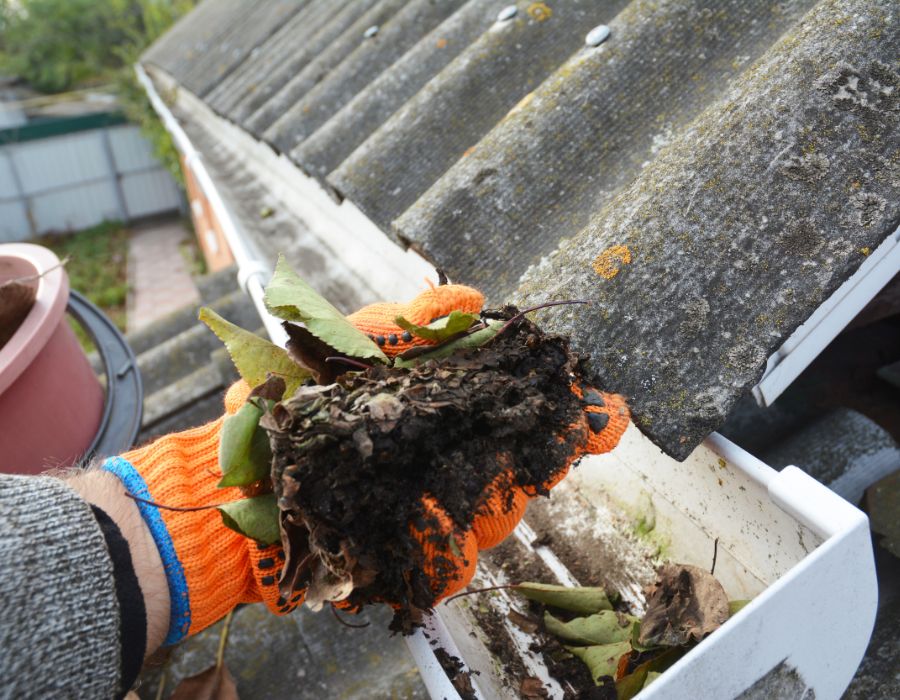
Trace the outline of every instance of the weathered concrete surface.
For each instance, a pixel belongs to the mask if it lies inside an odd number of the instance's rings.
[[[390,636],[387,630],[391,612],[386,609],[375,609],[357,616],[347,616],[347,621],[356,624],[368,621],[372,624],[365,629],[352,629],[341,625],[327,610],[315,614],[303,607],[285,617],[276,617],[260,605],[250,605],[237,610],[232,622],[225,654],[225,661],[237,683],[241,700],[321,699],[428,698],[402,637]],[[222,623],[218,623],[176,648],[166,665],[143,674],[138,692],[143,700],[155,698],[161,676],[165,673],[166,698],[181,679],[200,672],[214,664]]]
[[[897,450],[897,444],[886,430],[857,411],[839,409],[828,413],[762,453],[761,458],[767,464],[777,469],[790,465],[798,466],[822,483],[833,487],[834,482],[858,466],[862,466],[866,459],[882,453],[895,455],[894,460],[900,469],[900,454]]]
[[[493,0],[470,0],[465,5],[421,40],[374,81],[362,90],[347,104],[291,153],[291,158],[312,176],[323,178],[345,159],[400,107],[479,36],[496,19],[497,3]]]
[[[875,628],[863,661],[844,695],[842,700],[895,700],[900,697],[900,632],[896,623],[900,618],[900,559],[875,543],[874,547],[879,584],[879,607]],[[894,478],[895,488],[900,486]]]
[[[205,100],[213,110],[220,114],[225,114],[239,102],[255,92],[256,86],[274,71],[280,68],[298,45],[303,47],[309,40],[346,0],[342,0],[332,6],[307,0],[300,0],[301,7],[288,21],[284,23],[244,61],[234,68],[228,76],[217,82],[207,94]]]
[[[228,112],[229,118],[237,123],[242,123],[260,110],[312,62],[317,60],[326,48],[374,4],[375,0],[347,0],[339,7],[337,2],[326,7],[326,22],[320,25],[316,22],[310,22],[308,28],[315,31],[294,38],[289,52],[282,52],[279,57],[281,62],[276,66],[256,68],[254,61],[254,81],[249,85],[252,89],[248,94],[244,94]]]
[[[637,425],[666,452],[681,459],[723,422],[733,403],[760,378],[767,356],[845,280],[900,222],[900,80],[894,64],[900,39],[895,3],[885,0],[821,3],[737,80],[724,98],[709,108],[648,165],[640,176],[594,216],[590,224],[529,273],[516,299],[525,305],[551,299],[588,299],[590,307],[559,307],[541,313],[541,322],[571,336],[577,348],[591,354],[594,379],[600,386],[629,396]]]
[[[738,696],[736,700],[815,700],[816,695],[813,689],[808,687],[806,683],[793,667],[784,662],[782,662],[750,687]]]
[[[184,16],[143,54],[141,62],[152,63],[180,76],[180,83],[197,94],[204,94],[242,63],[259,44],[268,38],[302,6],[302,0],[277,0],[266,3],[248,3],[243,0],[207,0],[198,4],[196,10]]]
[[[404,4],[404,0],[354,0],[353,4],[368,8],[362,15],[340,13],[341,32],[315,55],[310,57],[309,62],[276,92],[247,119],[242,122],[247,130],[260,137],[289,109],[301,99],[319,82],[353,53],[365,39],[364,33],[372,26],[379,26],[390,19]],[[178,73],[170,73],[178,79]]]
[[[516,17],[503,23],[493,22],[480,37],[405,104],[328,177],[329,184],[357,205],[384,231],[391,232],[391,222],[411,205],[511,109],[583,44],[585,35],[593,26],[610,20],[624,3],[620,1],[568,0],[564,3],[534,3],[520,0]]]
[[[515,289],[524,271],[554,249],[560,240],[577,234],[617,190],[631,181],[675,135],[727,89],[730,81],[760,57],[813,4],[813,0],[693,0],[668,3],[630,3],[609,23],[610,37],[597,48],[584,46],[514,108],[395,222],[395,232],[430,258],[440,261],[452,279],[466,279],[500,302]]]
[[[415,45],[420,37],[432,29],[463,4],[463,0],[412,0],[378,28],[377,34],[368,38],[357,36],[357,48],[344,61],[284,113],[266,132],[266,138],[286,153],[314,132],[370,83]]]

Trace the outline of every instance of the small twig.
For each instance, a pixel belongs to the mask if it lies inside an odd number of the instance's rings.
[[[211,504],[202,506],[184,507],[169,506],[146,499],[138,497],[128,492],[125,492],[126,497],[141,503],[162,509],[180,512],[193,512],[207,510],[217,508],[228,503]]]
[[[716,567],[717,557],[719,538],[717,537],[714,541],[714,550],[711,569],[710,574],[714,576],[715,569]]]
[[[67,256],[54,265],[39,273],[8,280],[1,284],[0,287],[15,283],[24,283],[39,279],[58,268],[64,267],[68,263],[70,258]]]
[[[359,361],[350,358],[338,356],[330,356],[325,358],[325,362],[339,362],[365,370],[371,369],[371,366]]]
[[[518,588],[519,584],[508,584],[506,585],[501,585],[469,590],[458,593],[444,600],[444,602],[448,603],[456,599],[469,595],[497,590],[501,590]]]
[[[163,668],[159,678],[159,685],[158,685],[154,700],[162,700],[165,690],[168,673],[168,660],[166,664]]]
[[[234,608],[226,615],[220,635],[216,659],[216,667],[221,669],[224,659],[224,653],[228,637],[230,624],[234,613]]]
[[[447,285],[449,282],[444,270],[440,268],[436,268],[436,272],[438,276],[438,285],[441,286]]]
[[[341,618],[336,609],[332,604],[330,607],[333,614],[336,620],[341,624],[346,627],[357,629],[361,629],[370,626],[370,622],[366,622],[362,624],[356,624],[350,623]]]
[[[495,338],[501,335],[514,323],[522,318],[528,313],[546,308],[563,305],[586,304],[591,303],[586,300],[562,300],[547,302],[522,310],[508,320],[495,336]]]

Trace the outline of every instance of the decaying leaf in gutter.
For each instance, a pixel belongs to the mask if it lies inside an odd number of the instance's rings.
[[[690,565],[665,564],[658,571],[658,580],[649,593],[646,613],[642,621],[638,642],[643,645],[677,646],[700,640],[723,624],[729,618],[729,604],[727,596],[720,583],[706,570]]]
[[[514,590],[531,600],[537,601],[556,608],[582,614],[591,614],[606,610],[612,610],[612,605],[604,589],[597,587],[580,587],[576,588],[542,583],[525,582],[514,586]]]
[[[577,617],[568,622],[561,621],[548,612],[544,612],[544,622],[546,630],[551,634],[565,641],[572,643],[590,645],[600,645],[616,643],[631,640],[632,630],[637,618],[610,610],[604,610],[586,617]]]
[[[619,679],[616,684],[617,700],[630,700],[685,654],[688,650],[683,647],[671,647],[635,667],[632,672]]]
[[[623,641],[609,644],[588,646],[587,647],[569,646],[565,647],[568,651],[579,658],[587,665],[595,683],[600,684],[603,678],[608,677],[615,679],[622,659],[629,656],[632,652],[631,644],[627,641]]]
[[[536,677],[527,677],[522,679],[519,690],[522,700],[545,700],[551,696],[541,680]]]
[[[728,606],[729,608],[729,618],[733,616],[749,604],[752,600],[734,600],[729,602]]]

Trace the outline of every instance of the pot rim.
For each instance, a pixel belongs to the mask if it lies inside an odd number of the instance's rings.
[[[0,395],[4,392],[25,370],[44,347],[61,320],[66,308],[69,294],[69,284],[68,277],[57,256],[50,250],[38,245],[25,243],[0,244],[0,258],[16,258],[25,261],[35,269],[35,274],[41,274],[57,265],[39,279],[34,306],[14,335],[0,351]]]

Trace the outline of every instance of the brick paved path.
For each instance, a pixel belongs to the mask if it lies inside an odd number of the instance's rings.
[[[179,243],[190,235],[178,220],[144,225],[135,229],[129,243],[128,265],[130,290],[127,317],[128,332],[135,331],[184,306],[199,301],[199,295],[180,250]]]

